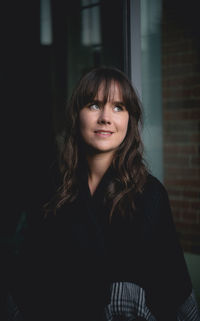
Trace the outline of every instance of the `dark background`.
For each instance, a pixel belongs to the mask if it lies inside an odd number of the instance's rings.
[[[55,164],[58,153],[56,139],[65,127],[64,111],[68,97],[68,84],[73,76],[74,86],[84,69],[104,63],[113,64],[124,70],[123,49],[123,1],[101,1],[101,14],[103,21],[101,25],[102,38],[101,51],[97,52],[94,48],[88,48],[91,57],[89,62],[85,63],[82,59],[84,49],[77,44],[80,40],[80,1],[51,0],[52,17],[53,43],[48,46],[40,45],[40,1],[2,1],[0,6],[1,16],[1,70],[2,92],[1,118],[2,122],[2,143],[1,147],[2,173],[1,177],[2,203],[0,219],[0,246],[6,263],[15,252],[23,235],[23,230],[26,226],[27,218],[34,219],[41,215],[41,206],[50,198],[58,183]],[[74,53],[74,61],[70,63],[69,56],[70,51]],[[81,62],[82,66],[77,69]],[[72,38],[73,42],[68,41]]]
[[[1,108],[2,137],[1,154],[2,166],[1,185],[2,197],[0,223],[1,252],[6,259],[16,250],[17,245],[16,232],[20,219],[24,222],[22,213],[27,213],[33,216],[40,215],[40,207],[50,196],[55,189],[54,170],[53,165],[57,157],[56,135],[64,128],[63,114],[68,94],[66,89],[69,75],[67,74],[68,64],[67,60],[70,48],[66,40],[68,29],[67,19],[73,14],[74,19],[79,19],[79,1],[60,1],[52,0],[53,35],[54,39],[52,46],[41,46],[40,41],[40,1],[4,1],[0,4],[1,18],[1,81],[2,85]],[[124,48],[123,1],[110,1],[102,1],[101,11],[103,19],[102,28],[103,45],[104,49],[99,57],[95,51],[91,66],[103,63],[117,65],[120,69],[125,69],[124,58]],[[200,35],[198,1],[174,1],[170,0],[165,2],[166,9],[189,28],[191,33],[196,35],[198,40]],[[77,57],[82,55],[79,51]]]

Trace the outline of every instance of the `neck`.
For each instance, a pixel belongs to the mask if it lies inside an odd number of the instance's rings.
[[[88,182],[91,194],[93,194],[95,191],[97,187],[103,176],[111,164],[112,162],[113,157],[113,153],[107,154],[105,154],[101,153],[103,154],[89,155],[87,156],[87,160],[89,171],[89,173]]]

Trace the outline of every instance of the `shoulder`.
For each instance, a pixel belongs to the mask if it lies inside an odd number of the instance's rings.
[[[163,227],[165,230],[169,225],[173,225],[173,220],[170,203],[167,190],[163,183],[158,179],[154,176],[149,174],[148,176],[142,192],[138,197],[136,201],[136,209],[144,224],[148,229],[154,231]]]
[[[166,194],[167,193],[166,188],[162,182],[157,178],[154,176],[150,174],[148,174],[147,177],[146,182],[144,186],[143,192],[144,192],[143,194],[147,193],[151,195],[155,195],[156,194],[157,196],[162,194]]]
[[[138,196],[137,201],[139,205],[148,206],[149,210],[153,207],[155,208],[162,205],[164,203],[169,203],[168,194],[166,188],[162,182],[154,176],[150,174],[148,174],[146,182],[143,188],[143,189],[142,193]]]

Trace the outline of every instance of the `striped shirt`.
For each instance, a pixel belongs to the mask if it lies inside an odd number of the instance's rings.
[[[111,284],[111,300],[109,304],[105,309],[105,321],[130,321],[137,320],[156,321],[155,317],[149,309],[146,303],[145,297],[145,293],[144,289],[133,283],[127,282],[117,282]],[[200,316],[194,293],[194,290],[191,294],[187,299],[182,305],[178,308],[176,318],[177,316],[177,321],[200,321]]]

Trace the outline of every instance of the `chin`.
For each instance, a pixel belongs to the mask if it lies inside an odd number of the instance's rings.
[[[101,154],[106,153],[114,153],[116,149],[117,148],[93,148],[94,153],[100,153],[98,154],[103,153]]]

